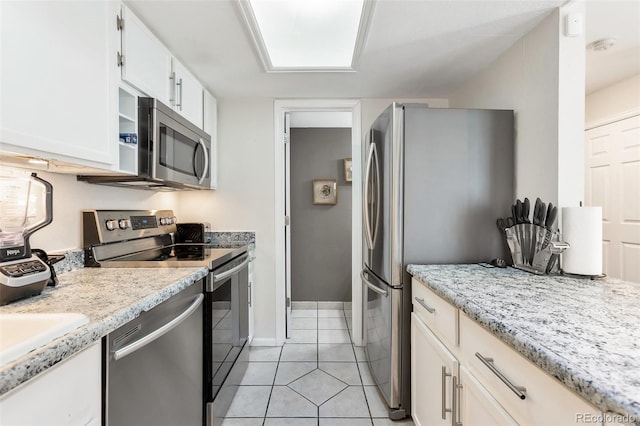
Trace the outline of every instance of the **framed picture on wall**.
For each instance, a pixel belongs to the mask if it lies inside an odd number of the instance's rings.
[[[313,188],[313,205],[333,205],[337,204],[337,180],[333,179],[314,179],[312,184]]]
[[[352,170],[353,172],[352,165],[352,158],[345,158],[344,161],[344,167],[345,181],[348,182],[352,182]]]

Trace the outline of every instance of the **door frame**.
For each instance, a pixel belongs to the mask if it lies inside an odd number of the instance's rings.
[[[363,341],[362,330],[362,286],[359,276],[362,263],[362,229],[361,218],[362,212],[361,189],[362,185],[361,168],[362,161],[361,124],[361,104],[359,100],[349,99],[283,99],[274,101],[274,121],[275,209],[274,221],[275,231],[275,270],[276,304],[276,345],[284,344],[286,337],[286,317],[287,253],[285,241],[285,205],[288,195],[285,190],[285,160],[284,127],[285,113],[296,112],[313,112],[344,111],[351,112],[352,118],[352,130],[351,137],[353,174],[352,181],[353,188],[359,189],[352,191],[352,328],[352,339],[354,344],[361,346]]]

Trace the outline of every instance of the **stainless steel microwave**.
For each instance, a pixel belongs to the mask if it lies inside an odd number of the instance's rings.
[[[201,129],[155,98],[138,97],[138,132],[137,136],[138,158],[138,174],[134,176],[129,175],[109,176],[78,176],[78,180],[105,185],[156,190],[199,189],[209,189],[211,182],[210,165],[211,137]]]

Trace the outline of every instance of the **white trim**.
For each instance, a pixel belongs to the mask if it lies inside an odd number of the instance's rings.
[[[250,343],[250,346],[282,346],[282,344],[278,345],[276,339],[272,338],[253,338]]]
[[[240,13],[244,20],[253,41],[256,52],[266,72],[271,73],[310,72],[336,72],[341,73],[345,72],[349,73],[356,72],[356,68],[359,63],[366,45],[368,35],[372,20],[376,0],[365,0],[361,14],[351,64],[348,66],[291,66],[277,67],[273,65],[261,32],[260,32],[256,17],[253,10],[248,0],[238,0],[237,3]]]
[[[281,345],[285,342],[286,324],[285,253],[284,221],[285,202],[284,179],[285,181],[283,135],[284,127],[283,122],[285,113],[297,111],[352,111],[352,136],[353,188],[358,189],[362,188],[361,165],[361,105],[359,100],[340,99],[332,100],[292,100],[274,100],[274,133],[275,154],[274,158],[275,172],[275,213],[274,217],[275,235],[275,269],[276,291],[276,345]],[[360,272],[362,261],[361,215],[362,211],[361,190],[352,190],[352,327],[353,333],[352,338],[355,345],[362,345],[362,286],[360,278]]]
[[[594,128],[606,125],[629,118],[640,115],[640,109],[633,109],[627,111],[610,116],[609,117],[588,123],[585,126],[585,130],[590,130]]]

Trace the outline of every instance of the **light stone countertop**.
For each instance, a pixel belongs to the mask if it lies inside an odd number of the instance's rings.
[[[634,417],[636,422],[640,422],[640,285],[607,278],[596,280],[558,276],[538,276],[512,268],[486,268],[479,265],[408,265],[408,272],[525,357],[600,409]]]
[[[55,288],[47,287],[40,295],[0,307],[0,313],[59,313],[68,312],[81,313],[89,317],[89,323],[43,346],[0,368],[0,395],[4,394],[12,389],[62,360],[86,348],[122,325],[138,316],[141,312],[152,308],[206,276],[209,269],[202,267],[190,268],[89,268],[79,269],[59,275],[59,284]]]

